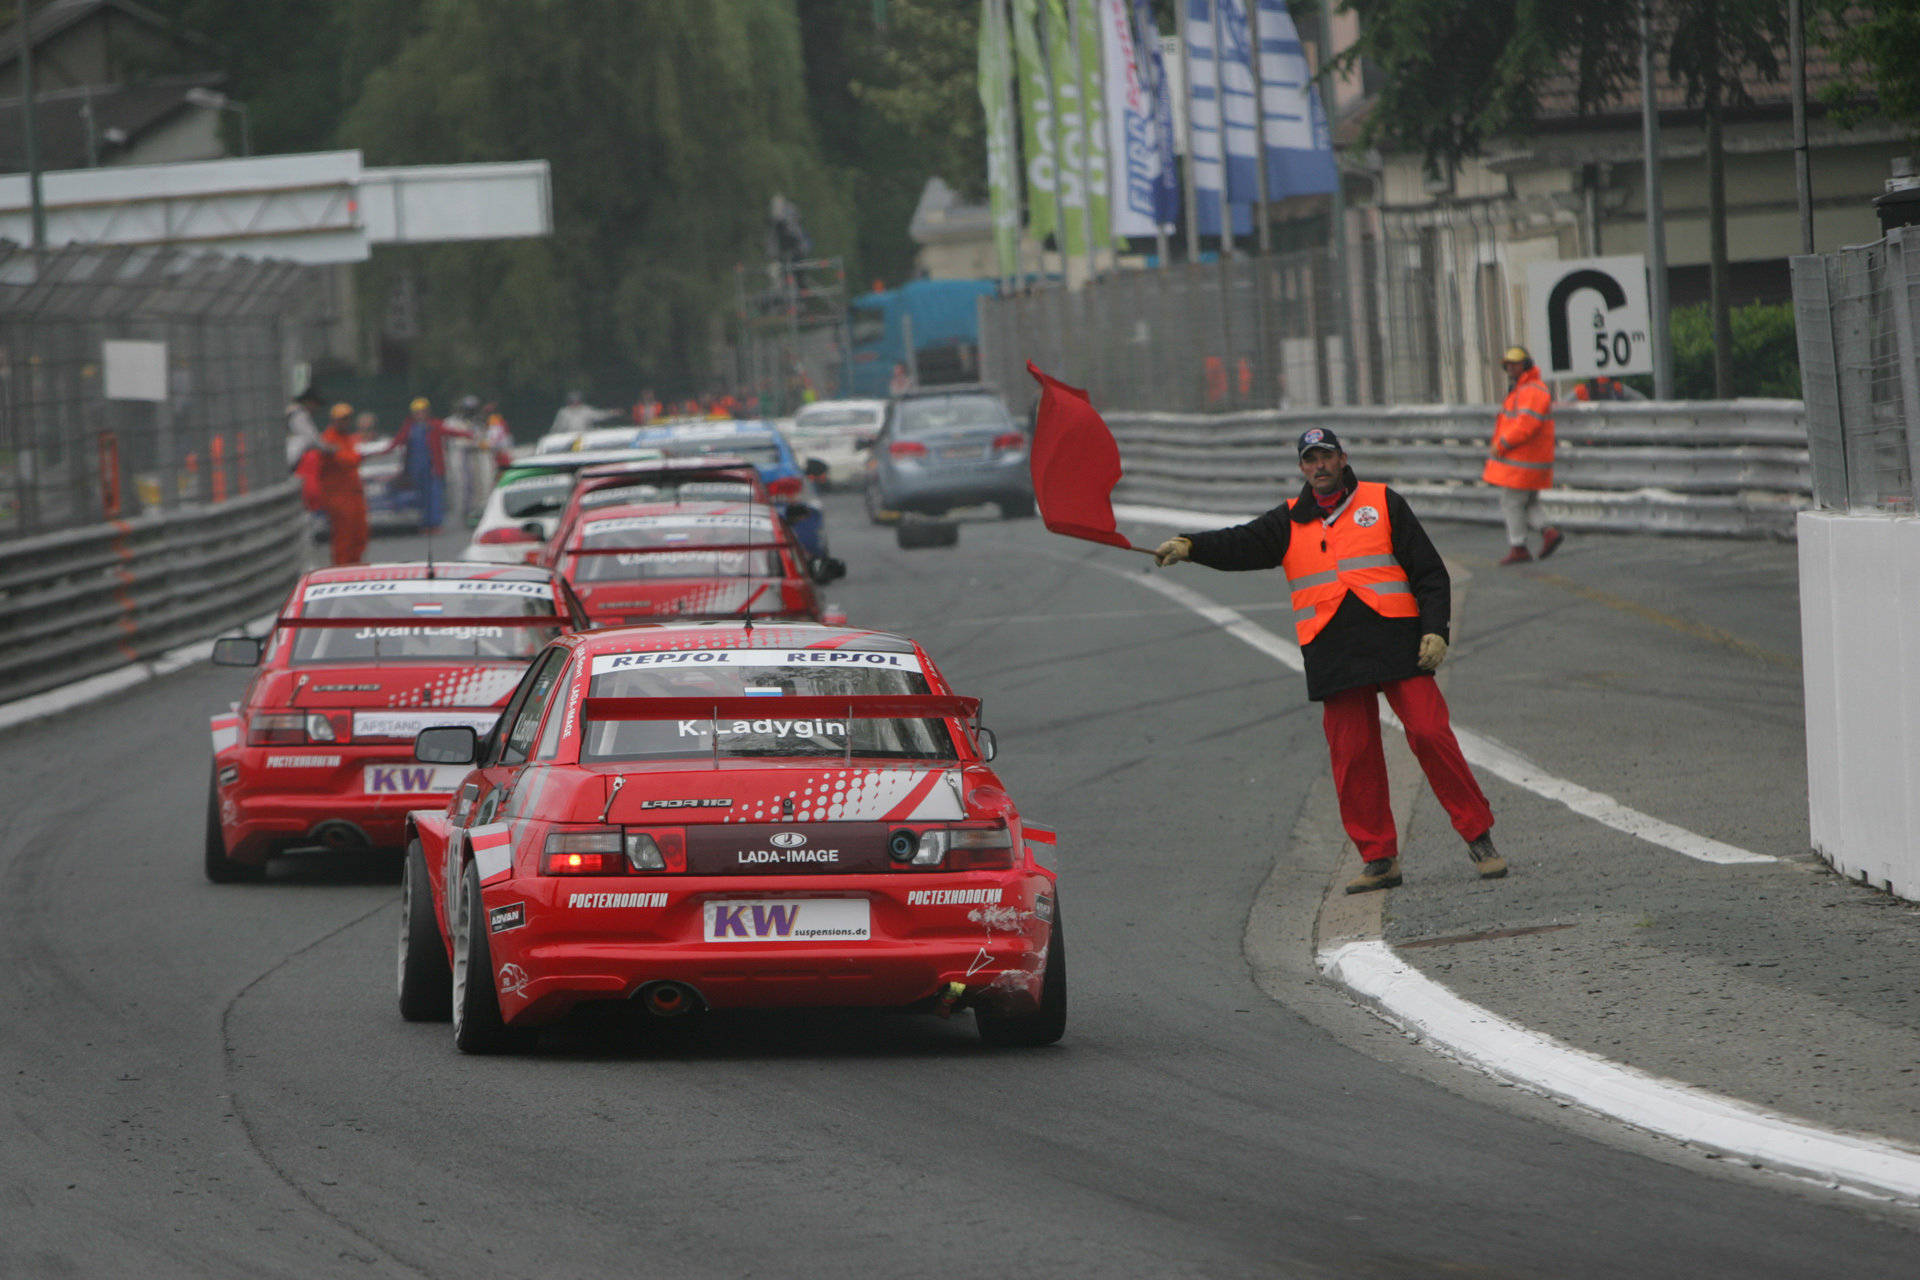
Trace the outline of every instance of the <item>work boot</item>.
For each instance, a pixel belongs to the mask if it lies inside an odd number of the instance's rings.
[[[1402,878],[1397,857],[1369,861],[1365,863],[1362,874],[1348,882],[1345,890],[1348,895],[1401,886]]]
[[[1552,555],[1564,540],[1564,536],[1556,527],[1545,527],[1542,532],[1542,549],[1537,559],[1543,560]]]
[[[1534,558],[1524,544],[1512,547],[1506,556],[1501,559],[1497,564],[1508,565],[1529,562]]]
[[[1507,865],[1504,859],[1497,854],[1489,832],[1468,843],[1468,850],[1480,879],[1504,878],[1507,874]]]

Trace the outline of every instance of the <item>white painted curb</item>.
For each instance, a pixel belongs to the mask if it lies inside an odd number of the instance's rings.
[[[1879,1139],[1832,1130],[1769,1113],[1729,1098],[1618,1064],[1529,1030],[1465,1000],[1398,959],[1383,941],[1362,939],[1324,950],[1316,958],[1322,974],[1357,998],[1443,1049],[1493,1074],[1640,1129],[1782,1173],[1876,1196],[1920,1203],[1920,1154]]]
[[[0,732],[33,720],[52,716],[205,660],[211,656],[215,639],[206,639],[175,648],[150,661],[133,663],[121,668],[0,706]],[[276,614],[268,614],[243,625],[248,633],[263,633],[274,621]]]

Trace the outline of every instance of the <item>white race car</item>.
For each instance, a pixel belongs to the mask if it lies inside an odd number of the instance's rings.
[[[865,453],[883,424],[886,402],[881,400],[848,400],[821,401],[801,408],[785,431],[796,453],[804,458],[817,458],[828,466],[827,475],[815,478],[818,488],[858,488],[866,483]]]
[[[469,544],[461,553],[461,560],[515,564],[535,562],[567,505],[580,469],[607,463],[657,461],[664,456],[662,449],[616,448],[587,451],[533,454],[516,460],[513,466],[504,470],[489,498]],[[631,428],[621,434],[631,438]]]

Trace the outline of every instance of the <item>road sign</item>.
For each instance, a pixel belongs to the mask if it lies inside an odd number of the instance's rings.
[[[1545,378],[1573,378],[1651,373],[1654,367],[1645,259],[1638,255],[1533,263],[1528,266],[1527,332],[1530,351]]]

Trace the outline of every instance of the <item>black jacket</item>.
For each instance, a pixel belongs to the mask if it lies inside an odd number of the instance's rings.
[[[1309,698],[1318,702],[1343,690],[1422,675],[1417,663],[1420,638],[1427,633],[1450,637],[1450,577],[1441,558],[1404,498],[1388,487],[1385,498],[1394,555],[1406,572],[1420,612],[1418,618],[1384,618],[1350,593],[1327,624],[1303,650]],[[1192,561],[1218,570],[1241,571],[1279,568],[1294,536],[1316,537],[1322,514],[1310,487],[1303,485],[1300,498],[1291,509],[1283,504],[1245,525],[1208,532],[1184,534],[1192,542]],[[1359,482],[1349,467],[1344,475],[1349,491]]]

